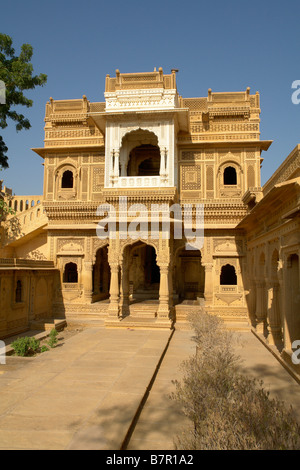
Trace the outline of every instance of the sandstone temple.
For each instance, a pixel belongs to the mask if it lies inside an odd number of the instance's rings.
[[[64,320],[68,323],[103,323],[108,327],[181,328],[190,311],[197,311],[201,305],[224,318],[225,322],[235,328],[253,328],[287,355],[291,354],[293,341],[300,339],[299,259],[300,253],[300,145],[296,146],[263,187],[260,172],[264,154],[273,142],[260,139],[260,97],[258,92],[251,94],[249,89],[237,92],[215,92],[209,89],[206,97],[186,98],[179,95],[176,84],[177,70],[166,75],[161,68],[147,73],[121,73],[118,69],[114,77],[106,75],[104,101],[90,102],[86,96],[72,100],[51,100],[46,104],[44,147],[32,149],[44,163],[44,183],[43,196],[14,196],[4,187],[0,196],[14,212],[2,220],[0,257],[0,337],[4,338],[38,325]],[[184,213],[192,228],[197,227],[197,206],[203,207],[203,238],[201,246],[187,249],[187,239],[183,229],[181,238],[174,236],[174,228],[185,224]],[[97,228],[102,219],[110,221],[112,228],[105,237],[98,237]],[[132,237],[126,228],[136,219],[138,236]],[[151,221],[155,231],[150,232],[149,210],[158,209]],[[115,207],[114,216],[98,208]],[[125,210],[120,201],[126,201]],[[167,217],[169,231],[164,223]]]

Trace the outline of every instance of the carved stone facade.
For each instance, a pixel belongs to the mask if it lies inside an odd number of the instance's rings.
[[[161,69],[149,73],[123,74],[117,70],[115,77],[106,76],[104,102],[91,103],[84,95],[82,99],[56,101],[51,98],[46,106],[44,147],[33,150],[44,159],[44,194],[35,210],[41,208],[44,219],[31,226],[24,210],[7,220],[6,231],[15,233],[7,239],[1,256],[32,258],[34,252],[40,251],[60,272],[60,281],[54,286],[53,313],[68,319],[98,315],[107,319],[107,324],[137,316],[152,317],[152,326],[164,327],[183,320],[189,310],[204,302],[207,309],[222,316],[228,322],[245,324],[253,313],[249,305],[249,257],[253,249],[249,237],[247,221],[265,194],[260,181],[261,152],[269,148],[271,141],[260,141],[260,104],[258,92],[251,96],[249,87],[243,92],[216,93],[209,90],[205,98],[182,98],[177,91],[175,69],[168,75]],[[196,210],[199,205],[204,205],[204,239],[201,248],[186,250],[185,220],[177,218],[188,213],[194,230],[196,226]],[[115,224],[107,237],[99,238],[97,232],[99,220],[107,218],[104,204],[114,207]],[[140,228],[137,238],[126,235],[133,222]],[[174,236],[174,229],[179,224],[183,234],[180,238]],[[172,232],[170,238],[163,223],[166,216]],[[8,228],[20,224],[19,234]],[[149,234],[153,227],[155,236],[145,238],[145,231]],[[138,212],[136,204],[144,204],[142,213]],[[154,206],[158,210],[150,224]],[[126,201],[126,211],[120,202]],[[166,209],[177,207],[171,213]]]
[[[243,273],[243,283],[245,289],[250,319],[256,330],[272,345],[276,346],[292,367],[300,369],[291,360],[292,353],[299,346],[292,343],[300,339],[300,324],[299,320],[300,304],[300,269],[299,265],[300,249],[300,178],[299,174],[300,162],[300,146],[298,145],[290,154],[278,169],[262,188],[263,197],[253,208],[250,192],[244,197],[251,209],[248,215],[238,224],[238,228],[242,228],[245,233],[245,241],[247,245],[247,256],[246,260],[247,268]]]

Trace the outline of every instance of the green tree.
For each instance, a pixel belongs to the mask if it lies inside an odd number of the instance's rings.
[[[7,120],[10,119],[16,123],[16,130],[29,129],[31,125],[28,119],[22,114],[13,109],[14,106],[22,105],[28,108],[33,105],[33,101],[25,96],[23,92],[26,90],[31,90],[38,86],[43,86],[47,80],[47,75],[43,74],[33,75],[33,66],[31,62],[33,51],[31,44],[22,44],[19,57],[15,55],[15,51],[12,45],[13,42],[10,36],[0,33],[0,79],[5,85],[6,92],[5,95],[5,103],[0,104],[0,128],[5,129],[8,125]],[[8,156],[6,155],[8,148],[0,135],[0,165],[4,168],[8,168]]]

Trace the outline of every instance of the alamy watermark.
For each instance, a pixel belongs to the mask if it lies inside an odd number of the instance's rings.
[[[161,234],[162,239],[181,239],[185,238],[186,242],[185,246],[186,250],[199,250],[203,247],[204,239],[204,204],[185,204],[181,205],[176,203],[170,206],[167,204],[151,204],[150,209],[145,205],[141,203],[133,204],[128,207],[128,201],[126,196],[119,198],[119,204],[118,208],[111,204],[102,204],[97,208],[97,217],[103,217],[99,222],[96,230],[98,238],[103,239],[116,239],[118,234],[119,239],[145,240],[152,239],[159,239]]]
[[[0,365],[5,365],[6,363],[6,347],[5,342],[0,340]]]
[[[300,80],[294,80],[291,86],[292,89],[296,89],[295,90],[292,94],[291,99],[293,104],[297,105],[300,104]]]
[[[1,79],[0,81],[0,104],[6,104],[6,88],[5,84]]]
[[[295,349],[297,350],[293,352],[293,353],[291,357],[293,364],[298,365],[300,364],[300,340],[296,340],[292,343],[292,347],[293,351]],[[299,349],[296,349],[297,347]]]

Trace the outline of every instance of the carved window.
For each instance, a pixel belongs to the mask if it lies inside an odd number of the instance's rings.
[[[15,302],[18,303],[22,302],[22,283],[19,279],[17,282],[15,293]]]
[[[224,266],[222,266],[220,277],[220,285],[237,285],[237,278],[234,266],[228,264]]]
[[[61,187],[65,189],[72,189],[73,187],[74,181],[73,172],[69,170],[68,170],[64,172],[62,176],[62,183]]]
[[[224,178],[224,185],[237,185],[237,176],[236,169],[233,167],[229,166],[224,169],[223,180]]]
[[[71,262],[66,264],[64,272],[64,277],[63,282],[66,283],[78,283],[78,273],[77,264]]]

